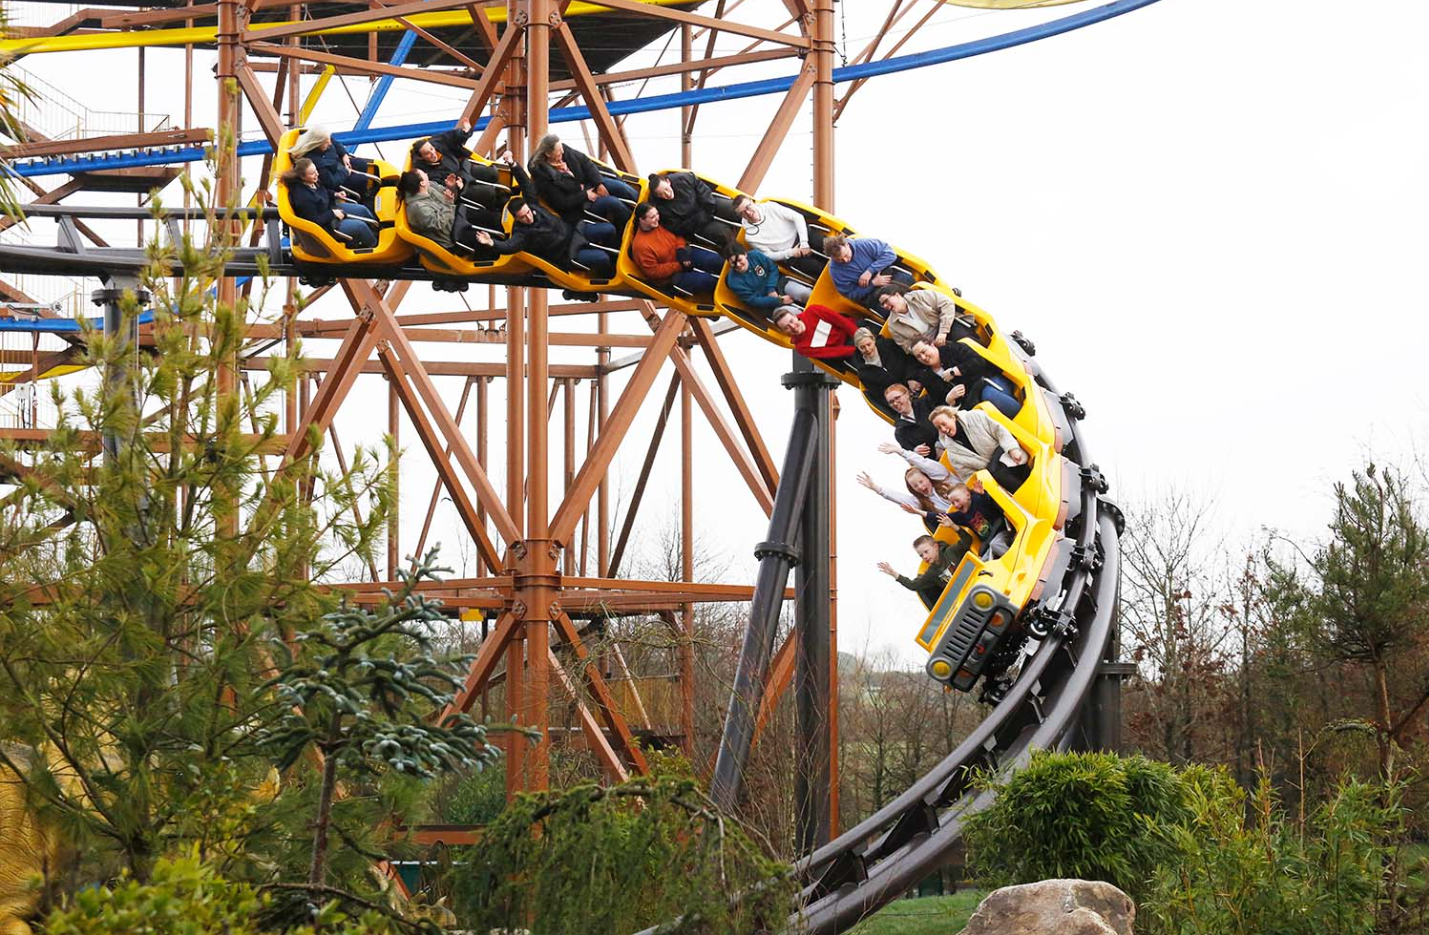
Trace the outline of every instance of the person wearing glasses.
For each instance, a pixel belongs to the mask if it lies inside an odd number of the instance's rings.
[[[928,420],[932,412],[941,402],[926,396],[914,398],[908,386],[902,383],[893,383],[884,390],[884,399],[895,414],[895,437],[901,449],[911,451],[923,457],[933,457],[939,441],[938,432]]]
[[[733,210],[740,219],[746,245],[751,250],[756,250],[814,280],[819,276],[825,264],[824,258],[815,254],[809,242],[807,221],[801,212],[775,202],[756,203],[749,195],[740,194],[733,201]]]

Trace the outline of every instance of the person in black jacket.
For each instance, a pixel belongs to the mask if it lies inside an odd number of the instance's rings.
[[[712,188],[691,172],[671,172],[663,174],[651,174],[648,179],[651,201],[659,208],[663,227],[688,240],[701,237],[716,244],[721,250],[734,236],[737,229],[737,218],[716,199]],[[722,223],[715,218],[720,217],[730,223]]]
[[[939,433],[929,420],[930,413],[941,402],[926,396],[913,398],[908,387],[901,383],[893,383],[884,390],[884,399],[896,415],[895,428],[895,438],[902,449],[914,452],[925,457],[933,457],[939,438]]]
[[[458,241],[470,242],[469,228],[500,229],[502,209],[509,192],[499,184],[499,175],[494,167],[475,162],[470,159],[466,143],[472,131],[470,123],[463,119],[451,130],[417,141],[412,148],[412,165],[416,168],[422,169],[435,184],[454,190],[457,196],[454,235]]]
[[[857,353],[849,359],[855,370],[865,390],[876,394],[880,399],[887,386],[904,382],[909,370],[909,359],[893,340],[876,334],[867,328],[859,328],[854,333],[852,340]]]
[[[482,229],[476,233],[477,242],[502,254],[521,252],[530,253],[562,269],[570,269],[573,263],[586,267],[595,275],[606,276],[614,270],[614,255],[607,250],[600,249],[592,244],[614,248],[619,244],[614,226],[604,222],[582,221],[572,226],[537,203],[532,195],[534,186],[522,167],[512,161],[508,160],[521,195],[510,200],[506,206],[513,216],[512,231],[500,241]]]
[[[618,178],[602,176],[595,162],[583,153],[566,145],[554,134],[549,134],[540,140],[528,164],[528,169],[541,198],[548,204],[569,224],[575,225],[585,218],[587,212],[603,218],[622,231],[631,217],[631,208],[625,202],[637,200],[639,194]]]
[[[925,340],[917,340],[911,348],[915,368],[909,374],[922,384],[928,395],[965,410],[970,409],[982,402],[989,402],[1009,418],[1015,418],[1021,407],[1013,393],[1013,387],[1000,371],[965,341],[951,341],[940,348]]]
[[[941,543],[930,535],[923,535],[914,540],[913,545],[920,558],[928,567],[916,577],[909,578],[900,574],[888,562],[880,562],[877,567],[904,587],[917,592],[924,605],[931,609],[941,597],[953,572],[967,552],[970,545],[969,538],[960,532],[958,543]]]
[[[297,138],[289,151],[294,160],[304,157],[309,158],[318,169],[318,183],[335,194],[345,189],[355,194],[355,200],[368,200],[372,179],[364,177],[372,170],[370,160],[350,155],[341,143],[333,139],[328,131],[320,126],[313,126],[303,131]]]
[[[294,163],[293,167],[280,176],[280,182],[287,188],[290,206],[298,217],[312,222],[337,235],[337,239],[351,249],[363,249],[375,246],[378,240],[375,226],[367,220],[348,213],[353,207],[339,200],[320,183],[319,171],[311,159],[301,158]]]

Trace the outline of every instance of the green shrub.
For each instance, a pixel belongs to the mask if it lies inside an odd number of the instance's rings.
[[[1160,830],[1169,826],[1185,826],[1191,818],[1188,786],[1204,786],[1213,790],[1232,785],[1225,773],[1203,769],[1183,775],[1168,765],[1137,756],[1125,758],[1110,754],[1054,754],[1038,751],[1027,766],[997,790],[997,799],[990,808],[966,820],[969,862],[981,882],[992,887],[1056,878],[1102,880],[1116,885],[1139,902],[1158,867],[1174,859],[1175,843]]]
[[[469,825],[485,824],[495,819],[506,806],[505,773],[503,769],[490,768],[470,772],[457,783],[442,805],[445,821],[452,824]]]
[[[458,920],[471,931],[529,930],[530,935],[623,935],[657,923],[686,920],[671,931],[696,931],[706,935],[744,935],[749,932],[780,928],[792,905],[793,888],[785,866],[766,857],[732,821],[721,816],[692,780],[655,776],[608,788],[581,786],[567,792],[519,796],[486,828],[480,844],[453,855],[452,888]],[[734,894],[746,896],[732,904]]]
[[[1395,908],[1396,846],[1403,820],[1396,789],[1347,779],[1338,784],[1329,798],[1309,815],[1303,827],[1285,817],[1267,780],[1262,779],[1250,802],[1248,819],[1244,793],[1208,795],[1202,790],[1192,790],[1190,822],[1167,829],[1179,853],[1178,860],[1160,867],[1144,911],[1151,930],[1178,935],[1218,935],[1225,932],[1272,932],[1282,935],[1363,935],[1378,931],[1406,931]]]
[[[44,935],[261,935],[267,930],[262,921],[271,914],[269,897],[248,884],[228,881],[196,858],[157,860],[149,883],[142,883],[127,877],[110,886],[87,888],[77,892],[69,905],[50,914],[43,923]],[[289,935],[393,935],[413,932],[418,927],[410,922],[398,926],[386,915],[370,911],[355,919],[339,910],[335,901],[315,908],[310,924],[288,930]]]

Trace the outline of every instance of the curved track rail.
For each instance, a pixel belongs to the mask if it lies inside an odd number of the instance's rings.
[[[1077,530],[1078,556],[1067,573],[1057,605],[1068,622],[1039,643],[1024,648],[1021,671],[1009,692],[954,752],[888,805],[796,864],[803,906],[796,916],[800,930],[821,935],[842,931],[893,899],[938,868],[961,837],[964,818],[989,806],[993,793],[980,790],[972,780],[978,770],[1005,776],[1024,765],[1034,749],[1058,749],[1068,745],[1113,637],[1118,597],[1120,509],[1102,498],[1080,429],[1068,412],[1074,438],[1062,454],[1093,472],[1083,476]],[[1064,404],[1038,367],[1037,380],[1051,406]]]

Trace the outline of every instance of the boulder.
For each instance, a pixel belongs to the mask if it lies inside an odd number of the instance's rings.
[[[960,935],[1133,935],[1135,905],[1129,897],[1115,886],[1104,882],[1069,879],[1059,879],[997,889],[983,900]]]

